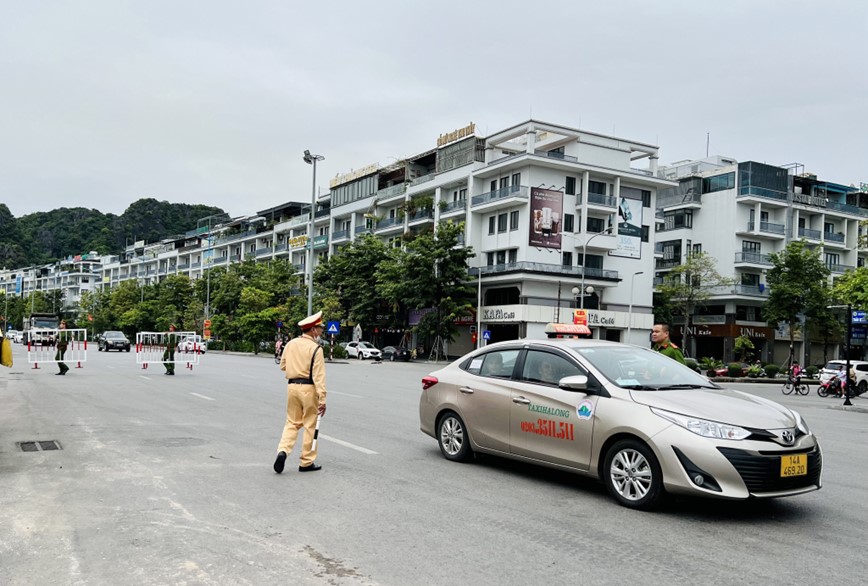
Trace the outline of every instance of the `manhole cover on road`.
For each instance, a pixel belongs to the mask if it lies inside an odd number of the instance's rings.
[[[18,442],[17,444],[20,450],[24,452],[49,451],[62,449],[59,443],[55,440],[48,441],[36,441]]]

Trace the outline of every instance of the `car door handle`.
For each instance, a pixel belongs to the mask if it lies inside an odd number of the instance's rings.
[[[468,387],[462,387],[458,390],[462,393],[465,394],[473,394],[475,391],[472,389]]]
[[[523,397],[519,396],[512,399],[513,403],[519,404],[526,405],[531,403],[531,401]]]

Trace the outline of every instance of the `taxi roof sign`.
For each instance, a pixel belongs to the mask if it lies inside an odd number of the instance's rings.
[[[546,335],[550,338],[560,338],[569,337],[590,336],[592,331],[585,325],[581,324],[550,323],[546,325],[545,330]]]

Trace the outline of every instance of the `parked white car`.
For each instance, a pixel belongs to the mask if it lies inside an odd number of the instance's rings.
[[[191,335],[184,338],[178,343],[177,350],[179,352],[185,352],[189,353],[196,352],[203,355],[207,349],[207,342],[203,341],[202,337],[198,335]]]
[[[381,350],[378,349],[370,343],[366,341],[362,341],[358,342],[349,342],[345,347],[348,357],[363,360],[368,358],[372,358],[376,360],[380,360],[382,356]]]
[[[830,360],[819,372],[820,383],[824,383],[837,375],[841,368],[845,367],[847,360],[839,359],[834,360]],[[850,363],[855,372],[857,385],[861,388],[868,386],[868,362],[857,360],[851,360]]]

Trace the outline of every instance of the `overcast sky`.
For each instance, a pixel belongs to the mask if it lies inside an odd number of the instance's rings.
[[[83,206],[118,215],[140,197],[220,207],[237,217],[289,201],[310,201],[312,169],[301,160],[305,148],[327,157],[318,166],[317,182],[325,192],[330,177],[376,162],[382,164],[435,147],[438,135],[474,122],[483,136],[532,118],[659,145],[662,163],[704,156],[710,132],[710,153],[777,164],[799,162],[822,179],[848,184],[868,180],[868,44],[868,3],[863,0],[612,1],[327,1],[129,0],[5,1],[0,22],[0,198],[15,216],[62,207]]]

